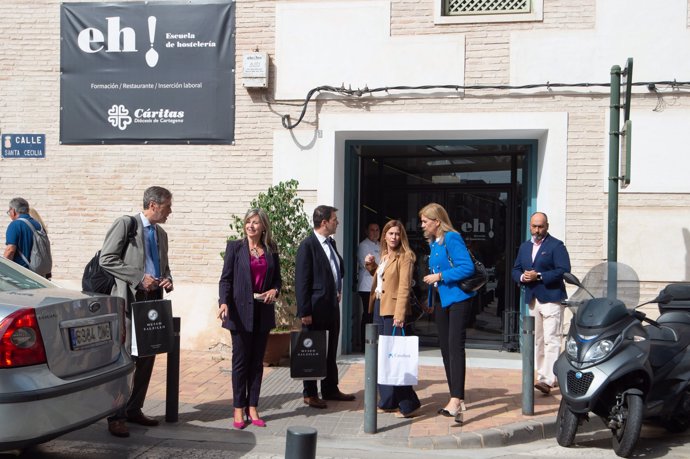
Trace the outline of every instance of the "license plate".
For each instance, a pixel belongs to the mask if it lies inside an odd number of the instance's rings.
[[[75,350],[96,345],[112,340],[112,336],[110,322],[105,322],[97,324],[85,326],[75,327],[69,329],[71,341],[72,349]]]

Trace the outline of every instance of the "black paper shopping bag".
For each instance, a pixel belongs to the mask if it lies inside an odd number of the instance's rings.
[[[328,343],[327,341],[328,331],[324,330],[316,331],[311,331],[304,330],[291,332],[290,363],[290,374],[292,379],[313,380],[322,379],[326,377],[326,360]]]
[[[132,336],[131,343],[131,355],[136,356],[148,356],[156,354],[165,353],[172,349],[174,336],[171,300],[151,300],[131,303]]]

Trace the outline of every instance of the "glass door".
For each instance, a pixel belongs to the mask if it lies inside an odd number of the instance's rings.
[[[489,273],[489,283],[479,290],[471,302],[472,311],[468,333],[468,341],[488,347],[499,347],[504,341],[507,296],[506,285],[512,286],[509,272],[512,261],[512,249],[515,245],[515,235],[513,231],[512,213],[507,211],[514,202],[510,186],[494,186],[484,189],[476,189],[464,187],[447,188],[441,193],[437,193],[434,200],[445,207],[456,230],[461,233],[468,248],[476,258],[486,266]],[[426,299],[428,292],[426,286],[421,280],[427,272],[428,247],[420,229],[416,228],[413,232],[413,246],[418,256],[418,267],[415,278],[415,289],[419,299]],[[429,315],[417,321],[413,326],[415,333],[424,338],[423,341],[432,342],[437,337],[433,315]],[[420,193],[421,202],[429,203],[423,199],[430,197],[427,193]],[[420,202],[419,208],[425,205]]]
[[[477,141],[471,144],[395,144],[379,142],[355,143],[353,150],[359,158],[359,175],[358,240],[352,242],[356,247],[367,223],[374,222],[382,227],[389,219],[399,219],[404,223],[411,245],[417,256],[414,291],[420,301],[426,301],[428,289],[421,280],[427,273],[428,243],[424,240],[417,211],[430,202],[438,202],[447,210],[454,226],[462,235],[468,247],[487,267],[490,273],[490,280],[473,301],[471,327],[468,331],[468,346],[476,347],[517,349],[519,308],[517,288],[510,278],[510,271],[520,240],[520,229],[524,226],[522,220],[527,158],[536,144],[529,141],[501,144]],[[433,314],[424,314],[412,325],[423,346],[437,346],[437,334]]]

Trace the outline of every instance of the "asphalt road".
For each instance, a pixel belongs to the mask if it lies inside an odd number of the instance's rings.
[[[131,427],[132,437],[120,440],[107,434],[105,421],[96,424],[47,443],[20,452],[16,451],[0,454],[0,458],[78,459],[103,458],[223,458],[276,459],[285,457],[285,438],[264,435],[256,436],[247,432],[223,431],[216,429],[162,425],[156,428],[147,429],[136,426]],[[514,458],[615,458],[607,432],[601,431],[596,433],[579,436],[577,445],[570,448],[562,448],[552,439],[499,448],[431,450],[416,450],[375,438],[319,437],[317,443],[317,459],[337,458],[342,459],[379,459],[393,456],[397,459],[456,458],[461,457],[483,459]],[[656,458],[690,458],[690,433],[674,436],[658,428],[644,426],[643,435],[632,457],[649,459]]]

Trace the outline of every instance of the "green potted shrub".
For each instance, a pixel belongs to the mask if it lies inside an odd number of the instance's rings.
[[[297,309],[295,291],[295,266],[297,249],[302,240],[307,237],[312,228],[308,217],[303,208],[304,200],[297,196],[298,181],[293,179],[285,182],[281,182],[268,188],[266,192],[259,193],[257,197],[250,202],[249,208],[257,207],[264,209],[270,218],[274,240],[278,246],[281,268],[282,286],[280,295],[275,304],[276,314],[276,327],[270,335],[282,334],[282,337],[270,337],[266,353],[265,364],[276,364],[289,351],[289,331],[298,327],[296,313]],[[230,227],[232,234],[229,239],[242,237],[244,225],[242,216],[234,215],[231,220]],[[278,353],[285,354],[276,358],[271,356],[270,352],[273,340],[282,340]]]

